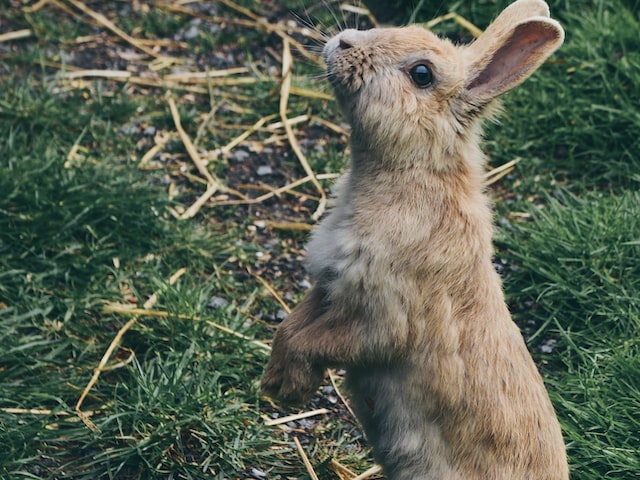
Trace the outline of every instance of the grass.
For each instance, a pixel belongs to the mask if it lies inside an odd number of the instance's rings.
[[[264,354],[194,318],[199,315],[241,331],[248,316],[231,304],[215,311],[207,307],[215,293],[233,290],[236,295],[251,294],[251,289],[239,288],[235,279],[225,278],[225,259],[238,250],[230,241],[238,235],[218,227],[204,229],[196,225],[177,226],[166,217],[166,194],[126,160],[126,152],[136,147],[120,135],[115,110],[133,113],[124,96],[110,100],[110,106],[85,104],[86,114],[74,119],[82,105],[76,95],[55,95],[34,86],[29,95],[19,99],[25,109],[38,111],[33,122],[5,121],[2,184],[4,191],[1,222],[0,331],[4,339],[0,367],[2,387],[1,474],[10,478],[23,477],[51,478],[63,472],[74,478],[145,477],[174,471],[173,465],[181,464],[185,475],[199,471],[201,462],[211,462],[219,475],[226,477],[242,467],[239,458],[245,449],[264,446],[268,437],[255,421],[258,391],[252,385],[260,373]],[[157,291],[159,309],[170,314],[167,318],[140,318],[122,344],[84,404],[84,409],[100,411],[92,417],[98,431],[93,432],[80,422],[73,408],[103,353],[126,319],[101,313],[104,302],[141,302]],[[77,140],[101,145],[76,164],[68,164],[68,153]],[[173,286],[166,279],[181,266],[190,272]],[[2,90],[15,95],[21,87],[10,85]],[[220,279],[212,278],[211,263],[221,272]],[[8,413],[6,409],[18,409],[19,413]],[[29,413],[35,407],[44,413]]]
[[[514,305],[529,305],[515,316],[521,323],[536,326],[530,333],[530,345],[535,346],[544,365],[567,440],[568,452],[573,461],[575,478],[631,478],[640,473],[638,450],[640,443],[640,423],[637,415],[640,397],[640,304],[637,293],[640,287],[640,270],[635,260],[640,254],[640,225],[637,215],[640,196],[634,191],[615,196],[599,193],[586,193],[579,197],[566,193],[556,199],[550,199],[542,210],[533,213],[533,222],[515,226],[515,235],[504,236],[504,249],[518,267],[507,277],[507,288]]]
[[[86,2],[162,58],[153,58],[68,2],[51,2],[33,10],[11,1],[1,22],[3,32],[30,28],[33,36],[0,44],[0,293],[0,478],[304,478],[309,475],[291,438],[297,435],[320,478],[339,478],[335,461],[360,474],[372,465],[364,439],[329,385],[306,408],[327,407],[331,413],[277,427],[265,425],[264,419],[287,414],[260,397],[257,385],[268,353],[252,340],[268,341],[279,317],[302,296],[306,277],[302,268],[303,246],[320,193],[308,182],[257,203],[247,200],[306,176],[279,122],[282,37],[227,1],[189,10],[124,2]],[[494,167],[520,156],[521,162],[493,189],[497,212],[497,253],[506,264],[505,288],[510,304],[546,380],[563,427],[574,480],[625,479],[640,477],[640,299],[640,201],[639,118],[640,55],[637,51],[638,3],[633,0],[556,1],[550,7],[567,31],[566,45],[530,81],[507,96],[501,123],[488,128],[485,146]],[[317,93],[328,91],[317,79],[318,67],[294,48],[294,87],[307,89],[288,96],[287,118],[307,115],[293,130],[313,171],[331,174],[343,168],[346,138],[316,119],[342,123],[333,103]],[[505,2],[471,1],[420,4],[422,9],[405,13],[421,21],[453,10],[484,27]],[[182,125],[220,187],[191,218],[180,218],[207,190],[207,183],[181,138],[168,105],[168,95],[175,100]],[[248,70],[203,82],[188,78],[170,80],[169,74],[221,70],[240,65]],[[125,70],[132,72],[128,81],[64,76],[82,69]],[[241,5],[272,24],[287,13],[266,3],[247,0]],[[329,29],[337,16],[308,5],[305,10]],[[248,130],[251,134],[225,155],[220,150]],[[453,22],[438,25],[439,32],[461,31]],[[316,52],[313,42],[294,31],[290,34]],[[272,174],[257,175],[260,166],[271,166]],[[95,384],[90,380],[105,358]]]

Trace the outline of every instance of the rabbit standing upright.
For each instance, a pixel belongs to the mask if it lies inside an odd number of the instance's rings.
[[[482,120],[495,112],[495,98],[524,81],[563,43],[564,33],[542,0],[519,0],[504,10],[480,37],[469,46],[456,46],[417,26],[359,31],[347,29],[327,42],[323,53],[338,102],[351,125],[351,169],[338,181],[336,206],[316,229],[308,246],[308,268],[316,283],[278,329],[262,384],[264,392],[285,402],[303,402],[317,389],[328,365],[347,368],[347,386],[356,413],[373,448],[374,456],[391,480],[566,480],[569,474],[561,431],[543,382],[504,301],[500,279],[492,264],[492,219],[483,185],[484,157],[479,147]]]

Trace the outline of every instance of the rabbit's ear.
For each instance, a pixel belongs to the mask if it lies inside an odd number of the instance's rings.
[[[495,51],[495,45],[504,39],[511,31],[515,26],[527,20],[538,17],[544,17],[549,18],[550,15],[548,5],[542,0],[518,0],[506,7],[499,15],[473,43],[469,48],[470,54],[473,58],[480,58],[484,52]]]
[[[506,7],[499,15],[487,28],[481,36],[474,42],[473,47],[479,50],[486,50],[495,40],[500,38],[507,34],[512,28],[526,20],[538,17],[550,17],[549,6],[542,0],[518,0]]]
[[[487,102],[521,83],[527,78],[564,42],[564,31],[558,22],[549,18],[546,4],[539,0],[520,0],[507,8],[466,51],[469,65],[466,91],[472,101],[480,103]]]

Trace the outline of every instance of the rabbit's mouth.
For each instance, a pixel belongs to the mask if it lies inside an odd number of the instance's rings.
[[[327,66],[327,77],[334,88],[338,97],[351,96],[359,92],[366,83],[367,78],[374,70],[371,54],[366,48],[367,38],[372,34],[368,31],[359,31],[351,29],[342,32],[328,41],[325,45],[323,52],[323,56]]]

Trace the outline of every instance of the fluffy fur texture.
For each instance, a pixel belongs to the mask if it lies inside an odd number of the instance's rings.
[[[338,182],[336,205],[315,231],[308,246],[308,267],[316,285],[276,331],[271,358],[262,382],[264,392],[287,403],[305,402],[321,383],[326,366],[345,366],[352,404],[378,459],[390,479],[495,480],[563,480],[569,478],[565,450],[558,422],[540,376],[505,304],[500,280],[492,265],[492,218],[483,187],[484,158],[479,146],[482,119],[491,114],[494,98],[525,80],[564,40],[561,25],[550,19],[546,4],[540,0],[519,0],[506,9],[474,44],[460,48],[417,26],[362,31],[346,30],[325,44],[324,54],[338,102],[352,125],[351,168]],[[433,76],[430,84],[419,86],[410,73],[416,65],[425,65]]]

